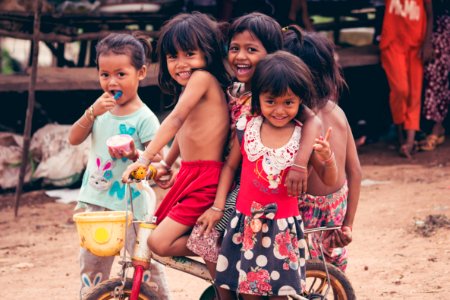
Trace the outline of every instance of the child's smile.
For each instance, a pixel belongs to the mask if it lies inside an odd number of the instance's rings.
[[[279,127],[284,127],[291,121],[295,118],[298,112],[301,102],[300,98],[296,95],[289,89],[286,93],[280,96],[274,96],[269,92],[261,93],[259,98],[261,107],[261,113],[272,126]]]
[[[186,86],[194,70],[204,68],[206,65],[206,61],[204,55],[201,51],[197,50],[187,51],[180,50],[175,54],[166,54],[167,66],[170,75],[176,82],[182,86]]]
[[[250,82],[258,62],[267,55],[266,50],[259,39],[258,39],[247,30],[234,35],[230,42],[228,54],[228,61],[236,77],[239,82],[249,83]]]

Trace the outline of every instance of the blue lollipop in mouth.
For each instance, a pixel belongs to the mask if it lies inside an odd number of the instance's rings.
[[[123,94],[122,91],[117,91],[114,95],[114,100],[118,100],[122,95]]]

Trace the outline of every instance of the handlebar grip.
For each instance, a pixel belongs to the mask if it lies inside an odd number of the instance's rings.
[[[142,166],[139,167],[135,170],[131,172],[130,177],[135,180],[139,180],[152,179],[156,176],[157,172],[157,170],[154,166],[150,165],[146,168]]]

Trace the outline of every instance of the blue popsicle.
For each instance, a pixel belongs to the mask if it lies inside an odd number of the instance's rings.
[[[117,91],[114,95],[114,99],[117,100],[122,96],[122,91]]]

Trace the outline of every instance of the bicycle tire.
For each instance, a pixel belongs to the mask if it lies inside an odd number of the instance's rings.
[[[83,300],[98,300],[119,299],[123,298],[114,298],[114,292],[115,288],[122,285],[122,282],[120,278],[114,278],[103,282],[92,288],[83,298]],[[159,298],[151,289],[147,284],[143,283],[142,282],[138,299],[141,300],[159,300]],[[132,279],[127,278],[123,291],[124,295],[123,299],[129,299],[130,294],[131,296],[132,283]]]
[[[320,260],[314,259],[312,260],[307,260],[306,265],[307,292],[306,297],[308,299],[322,299],[328,285],[324,263]],[[356,298],[354,290],[350,282],[344,273],[336,267],[328,263],[327,262],[327,267],[330,278],[331,288],[326,298],[326,299],[343,300],[355,300]]]

